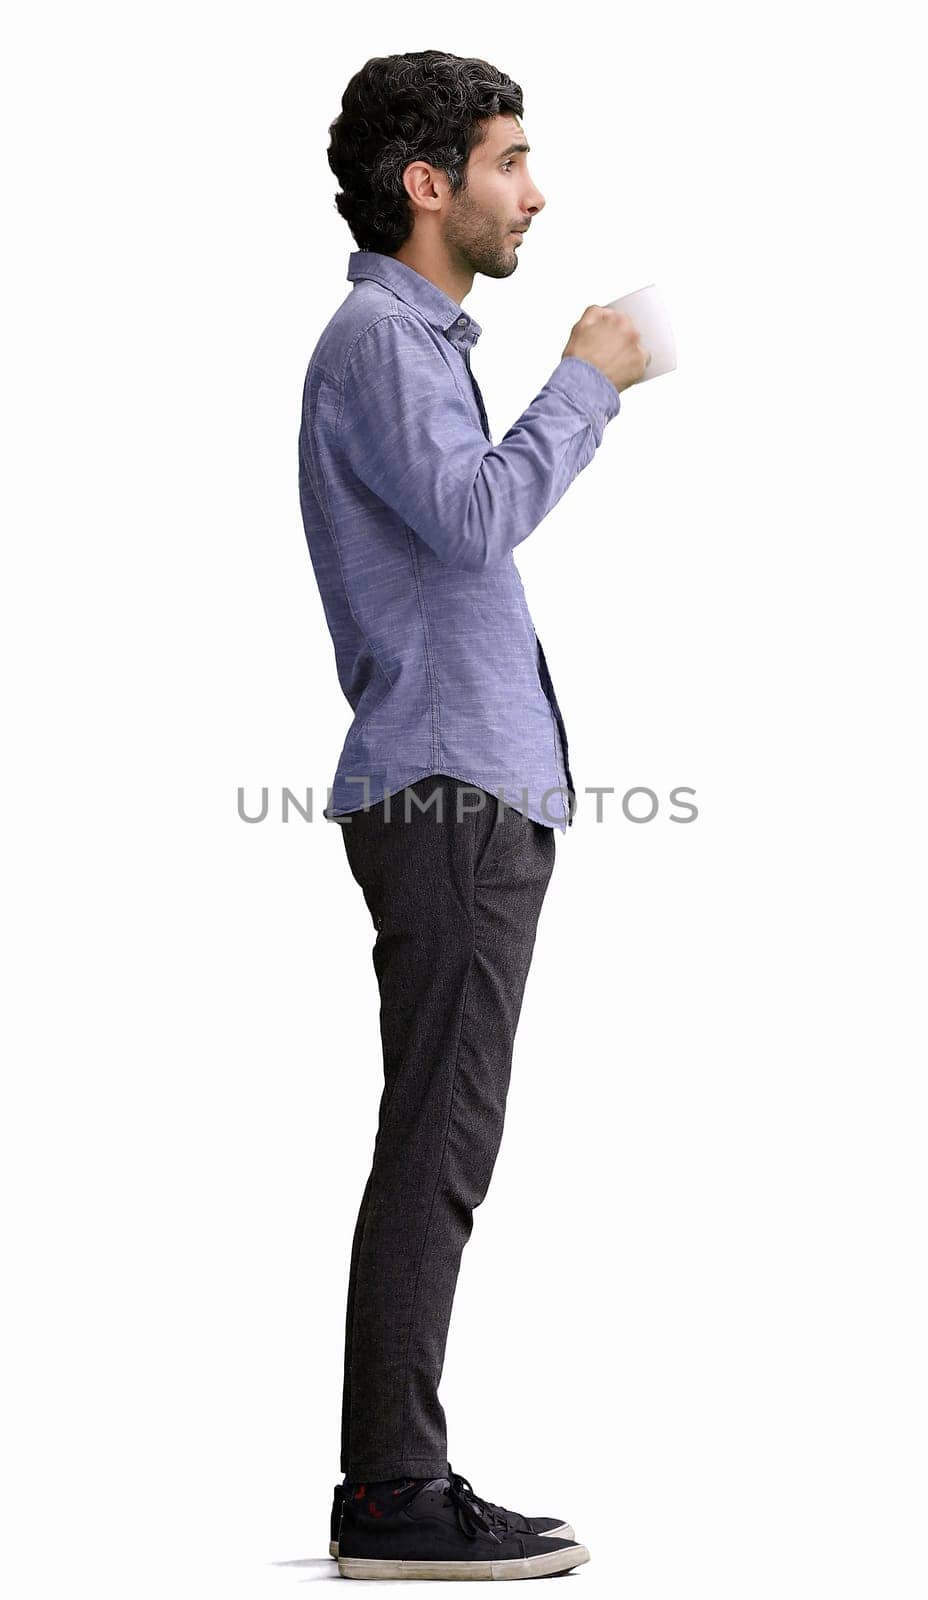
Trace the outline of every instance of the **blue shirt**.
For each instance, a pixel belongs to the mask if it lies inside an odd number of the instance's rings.
[[[306,539],[333,644],[339,682],[354,714],[335,773],[325,819],[353,812],[424,777],[444,773],[486,790],[540,823],[567,831],[576,805],[565,727],[540,641],[534,629],[513,551],[542,521],[597,451],[607,422],[620,410],[619,392],[600,370],[578,357],[563,357],[533,402],[495,446],[469,358],[482,329],[450,296],[407,264],[378,252],[354,251],[346,274],[354,286],[325,327],[309,362],[304,386],[299,444],[299,491]]]

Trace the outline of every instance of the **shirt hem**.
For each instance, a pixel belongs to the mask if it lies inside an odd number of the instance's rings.
[[[498,788],[473,776],[443,765],[439,767],[416,767],[407,769],[408,775],[401,781],[397,780],[392,786],[383,788],[379,794],[371,795],[370,806],[377,805],[385,798],[400,792],[411,783],[430,776],[447,776],[481,789],[496,797]],[[544,826],[566,833],[573,820],[570,807],[565,800],[566,818],[557,819],[542,815],[540,807],[536,807],[530,803],[524,812],[520,805],[512,807]],[[324,808],[322,815],[327,820],[332,820],[364,809],[365,803],[362,797],[356,805]],[[553,791],[562,794],[566,785],[552,786]]]

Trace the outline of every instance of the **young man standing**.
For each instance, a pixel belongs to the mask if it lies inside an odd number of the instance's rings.
[[[555,833],[571,825],[574,795],[564,724],[513,556],[595,454],[624,388],[641,379],[649,359],[629,318],[606,307],[587,307],[544,388],[496,447],[470,361],[481,328],[462,308],[477,273],[508,278],[545,200],[529,175],[520,86],[486,62],[427,51],[372,59],[351,79],[330,132],[329,162],[342,187],[335,202],[358,244],[347,269],[353,288],[323,331],[306,371],[299,445],[301,507],[308,546],[334,645],[339,680],[354,713],[324,815],[340,823],[349,865],[377,929],[372,957],[379,986],[384,1082],[373,1159],[353,1239],[345,1331],[341,1460],[345,1481],[334,1490],[331,1551],[348,1577],[531,1577],[570,1569],[590,1557],[563,1518],[526,1516],[480,1498],[448,1461],[445,1416],[437,1394],[461,1255],[489,1183],[501,1140],[514,1042],[539,916],[555,860]]]

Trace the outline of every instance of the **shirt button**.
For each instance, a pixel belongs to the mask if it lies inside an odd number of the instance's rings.
[[[465,326],[466,318],[462,316],[458,320],[457,326],[461,327]]]

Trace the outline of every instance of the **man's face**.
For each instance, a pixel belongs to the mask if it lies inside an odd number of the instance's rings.
[[[492,278],[506,278],[515,270],[524,232],[546,201],[529,176],[526,151],[518,147],[528,143],[518,118],[511,114],[490,119],[484,142],[472,151],[467,167],[468,187],[454,197],[446,213],[443,234],[446,246],[461,265]]]

